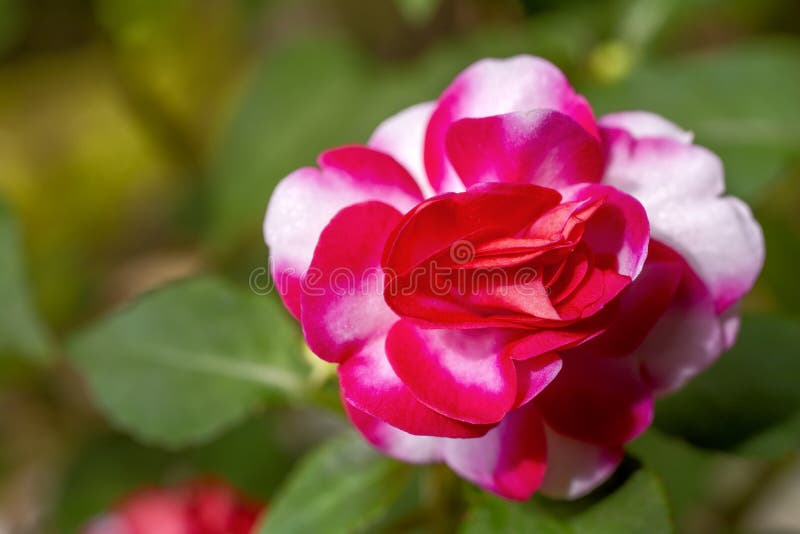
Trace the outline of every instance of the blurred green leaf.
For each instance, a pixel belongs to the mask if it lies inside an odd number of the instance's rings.
[[[637,534],[653,534],[673,532],[666,497],[659,481],[647,471],[639,470],[633,474],[620,488],[588,507],[572,515],[567,516],[550,512],[542,500],[526,503],[516,503],[486,494],[482,495],[478,503],[471,509],[462,529],[462,534],[478,534],[488,532],[508,533],[533,532],[548,534]]]
[[[663,488],[659,480],[647,471],[641,470],[634,474],[622,487],[595,505],[576,516],[570,522],[576,534],[614,534],[623,532],[633,534],[637,533],[648,534],[668,533],[673,531],[668,504]]]
[[[18,39],[23,33],[25,29],[25,12],[23,8],[23,4],[18,0],[0,0],[0,54],[4,53],[10,48],[17,44]]]
[[[523,503],[517,503],[505,500],[499,497],[486,493],[479,496],[479,501],[470,508],[460,531],[463,534],[505,533],[512,534],[527,532],[534,532],[544,534],[572,534],[573,530],[566,524],[542,510],[537,509]]]
[[[751,202],[758,202],[768,186],[780,177],[780,171],[789,159],[800,154],[800,108],[796,104],[800,89],[800,42],[787,39],[767,42],[754,42],[644,66],[616,85],[589,88],[584,91],[598,115],[613,111],[640,109],[657,112],[695,133],[697,142],[717,152],[725,163],[728,191]]]
[[[440,0],[395,0],[396,5],[404,17],[413,24],[422,25],[428,22],[434,15],[440,3]]]
[[[736,345],[708,370],[694,379],[682,390],[658,402],[655,423],[661,429],[684,438],[694,445],[724,450],[747,449],[748,442],[759,439],[765,433],[771,434],[771,453],[780,453],[796,449],[800,439],[799,425],[789,423],[800,415],[800,389],[797,385],[797,378],[800,374],[800,360],[797,356],[800,345],[800,324],[797,320],[768,315],[745,315],[742,320],[742,328]],[[781,426],[787,433],[780,439],[773,434]]]
[[[781,310],[793,314],[800,314],[800,279],[797,275],[797,260],[800,256],[800,227],[797,223],[797,208],[800,198],[800,169],[796,169],[794,174],[789,175],[770,191],[764,202],[755,212],[755,216],[763,228],[767,253],[764,268],[759,280],[758,290],[767,288],[769,292],[768,297],[776,303]]]
[[[259,532],[273,534],[306,532],[347,533],[364,531],[388,511],[409,479],[410,469],[406,466],[383,457],[371,448],[357,435],[349,432],[330,441],[304,459],[279,492],[272,503]]]
[[[22,255],[22,245],[18,228],[8,210],[0,203],[0,301],[2,305],[0,313],[0,359],[6,356],[14,356],[36,361],[42,361],[48,359],[50,352],[50,344],[47,330],[37,315],[30,293]]]
[[[147,295],[128,307],[102,320],[70,341],[68,352],[86,379],[99,406],[116,425],[146,441],[174,447],[206,440],[251,413],[265,401],[281,399],[300,391],[304,366],[299,354],[296,329],[275,299],[242,294],[222,281],[204,277],[181,282]]]
[[[271,192],[277,182],[295,168],[314,164],[316,155],[324,149],[347,140],[358,141],[362,136],[353,134],[354,107],[362,92],[357,56],[354,50],[343,43],[312,41],[274,52],[258,72],[212,168],[212,180],[209,193],[211,217],[210,238],[216,245],[228,245],[227,240],[241,237],[242,228],[257,220],[264,212]],[[250,229],[257,234],[259,226],[257,222]]]
[[[677,518],[681,518],[702,500],[707,494],[707,480],[715,461],[720,458],[721,453],[695,448],[681,440],[672,436],[666,435],[656,429],[652,428],[625,447],[629,452],[662,480],[671,506]]]

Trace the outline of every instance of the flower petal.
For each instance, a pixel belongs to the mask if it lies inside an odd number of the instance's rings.
[[[568,349],[604,331],[607,326],[593,322],[583,321],[567,327],[555,329],[543,329],[537,330],[510,345],[507,349],[509,356],[516,360],[526,360],[530,358],[534,358],[551,351]]]
[[[513,411],[495,428],[482,437],[469,439],[454,439],[412,435],[371,416],[349,404],[345,403],[346,410],[351,420],[368,441],[387,455],[411,463],[426,463],[446,461],[451,468],[462,477],[487,490],[509,499],[522,500],[528,499],[539,487],[545,472],[548,450],[543,423],[537,410],[529,405]]]
[[[321,233],[312,261],[302,284],[301,309],[301,320],[306,341],[313,352],[327,361],[340,362],[359,349],[372,338],[385,334],[398,318],[387,305],[383,297],[384,275],[380,264],[384,243],[403,216],[395,208],[381,202],[371,201],[343,208],[330,222]]]
[[[451,125],[446,138],[447,154],[452,165],[466,187],[485,182],[527,183],[557,188],[584,182],[596,182],[602,177],[604,156],[597,138],[590,134],[570,117],[560,112],[547,110],[534,110],[474,119],[462,119]]]
[[[634,363],[628,359],[612,359],[584,353],[578,348],[562,354],[562,369],[554,381],[534,399],[533,403],[538,406],[547,424],[560,433],[573,438],[595,444],[610,445],[620,445],[639,435],[652,422],[653,400],[649,389],[641,379]]]
[[[434,192],[426,174],[423,157],[425,132],[431,115],[435,107],[435,102],[425,102],[410,107],[387,119],[379,125],[370,138],[367,145],[392,156],[408,170],[414,178],[426,198],[433,196]]]
[[[672,306],[682,280],[688,268],[682,258],[657,241],[651,241],[647,260],[641,273],[620,295],[612,311],[613,317],[602,334],[582,344],[581,349],[596,355],[611,356],[626,356],[639,347],[666,311]]]
[[[446,438],[414,435],[403,431],[357,408],[345,400],[342,400],[345,410],[351,421],[366,439],[374,446],[389,456],[408,463],[430,463],[442,460],[441,445]]]
[[[486,425],[475,425],[453,419],[435,411],[422,404],[412,393],[408,386],[398,377],[387,359],[385,348],[385,336],[372,340],[359,351],[340,364],[338,368],[341,389],[343,398],[355,407],[406,432],[417,435],[452,437],[475,437],[485,434],[490,427]]]
[[[547,447],[542,420],[536,409],[529,404],[508,414],[499,425],[480,438],[460,440],[451,439],[445,441],[443,448],[445,460],[454,471],[464,478],[487,490],[509,499],[526,500],[538,489],[543,478],[546,466]]]
[[[670,121],[654,113],[645,111],[625,111],[608,114],[599,118],[597,122],[601,128],[613,128],[625,130],[635,138],[658,137],[667,138],[687,144],[691,144],[693,137],[692,133],[684,130]]]
[[[731,334],[731,320],[726,311],[725,317],[719,317],[710,294],[704,284],[678,253],[655,241],[650,253],[660,265],[670,264],[681,268],[678,283],[672,293],[669,306],[663,313],[631,357],[638,362],[643,379],[656,395],[663,395],[680,387],[711,364],[728,348]],[[639,310],[630,309],[628,313],[647,314]]]
[[[593,256],[608,255],[616,256],[616,272],[632,279],[638,276],[645,262],[649,240],[650,228],[647,215],[644,208],[637,199],[630,195],[603,184],[581,184],[563,190],[564,201],[585,200],[604,197],[604,204],[586,221],[582,242],[587,245]]]
[[[390,363],[397,374],[420,401],[437,411],[449,417],[478,424],[490,424],[499,422],[514,405],[517,389],[515,368],[511,360],[503,355],[503,348],[512,336],[509,332],[495,329],[476,330],[422,329],[409,320],[403,319],[394,325],[388,335],[386,349]]]
[[[624,456],[623,447],[594,445],[567,437],[546,426],[545,427],[547,446],[547,467],[540,490],[541,493],[553,498],[576,499],[586,495],[606,480],[615,470]]]
[[[751,289],[763,265],[765,253],[763,234],[750,209],[745,203],[734,197],[724,197],[702,201],[661,203],[651,214],[653,236],[680,252],[705,283],[712,295],[717,312],[722,313]]]
[[[517,407],[525,405],[543,390],[548,385],[555,379],[562,366],[561,358],[555,353],[548,353],[513,363],[517,374],[517,394],[514,406]]]
[[[404,212],[422,200],[422,195],[412,177],[390,156],[366,147],[348,146],[324,152],[319,159],[321,169],[303,168],[292,173],[280,182],[273,193],[268,206],[263,227],[265,240],[270,249],[273,278],[286,306],[297,318],[300,314],[300,293],[299,282],[309,265],[320,234],[334,215],[344,207],[368,200],[381,200]]]
[[[623,190],[636,197],[645,207],[651,226],[652,236],[673,248],[683,256],[709,289],[713,297],[717,311],[721,312],[741,298],[752,286],[763,265],[764,257],[764,244],[763,235],[749,208],[738,199],[720,195],[724,188],[722,167],[718,158],[704,148],[662,138],[637,140],[621,130],[604,130],[603,135],[608,147],[608,162],[603,182]]]
[[[555,65],[541,58],[522,55],[503,60],[487,59],[476,62],[462,72],[441,95],[429,123],[425,141],[425,166],[432,185],[437,192],[458,191],[465,189],[447,160],[445,149],[445,139],[451,124],[462,118],[476,118],[537,109],[548,109],[562,112],[572,118],[592,135],[597,134],[593,113],[585,99],[574,92],[567,79]]]

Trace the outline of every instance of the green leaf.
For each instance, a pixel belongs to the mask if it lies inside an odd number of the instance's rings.
[[[722,453],[695,448],[679,439],[662,433],[652,428],[626,446],[627,450],[662,480],[672,508],[677,518],[682,518],[707,497],[709,477],[713,468],[720,459],[725,457]]]
[[[0,301],[2,305],[0,309],[0,360],[8,355],[35,361],[43,361],[49,358],[50,351],[50,342],[47,331],[35,311],[22,258],[22,245],[18,229],[9,212],[0,203]]]
[[[468,514],[460,530],[461,534],[508,533],[515,533],[532,532],[544,534],[573,534],[572,529],[566,524],[546,512],[523,503],[508,501],[496,496],[488,494],[482,494],[478,502],[469,509]]]
[[[275,298],[242,294],[222,281],[207,276],[178,283],[145,296],[130,306],[102,320],[70,341],[68,352],[85,377],[98,405],[115,424],[145,441],[173,447],[204,441],[240,420],[269,400],[279,400],[300,391],[305,366],[300,356],[296,329]]]
[[[383,457],[368,446],[359,436],[349,432],[328,442],[304,459],[271,504],[259,532],[266,534],[297,533],[302,532],[350,533],[365,530],[388,511],[409,479],[410,471],[408,467]]]
[[[748,450],[748,443],[763,439],[770,440],[769,452],[773,454],[795,449],[800,441],[800,429],[794,421],[800,416],[800,390],[797,386],[797,378],[800,374],[800,360],[797,356],[800,343],[800,321],[769,315],[745,315],[742,321],[742,328],[736,345],[708,370],[694,379],[683,390],[658,402],[655,423],[661,429],[684,438],[695,445],[725,450]],[[781,427],[786,434],[775,435],[776,429]],[[756,445],[750,451],[758,450]]]
[[[667,500],[659,480],[650,473],[639,470],[623,486],[604,499],[573,518],[570,523],[577,534],[615,534],[623,532],[633,534],[637,533],[648,534],[668,533],[673,531],[671,524]]]
[[[472,507],[462,529],[462,534],[477,534],[487,532],[509,533],[530,532],[549,534],[636,534],[653,534],[673,532],[666,497],[659,481],[651,474],[643,470],[638,470],[631,475],[621,487],[598,501],[576,512],[566,514],[559,510],[559,504],[539,497],[527,503],[516,503],[483,493],[478,502]]]
[[[800,154],[800,109],[796,104],[800,88],[800,41],[787,39],[768,42],[756,42],[645,66],[636,71],[627,79],[615,85],[591,88],[584,91],[598,115],[613,111],[640,109],[657,112],[680,125],[695,132],[697,142],[717,152],[725,163],[728,191],[751,202],[759,201],[766,188],[779,178],[782,167],[792,158]]]

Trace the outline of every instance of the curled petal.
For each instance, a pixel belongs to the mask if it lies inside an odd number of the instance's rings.
[[[586,224],[582,242],[587,244],[592,256],[609,255],[616,257],[616,271],[621,275],[635,278],[641,270],[647,256],[647,248],[649,241],[650,227],[646,211],[637,199],[612,187],[601,184],[586,184],[571,187],[563,193],[565,201],[586,200],[596,198],[604,198],[604,204],[594,213]]]
[[[514,408],[519,407],[526,404],[547,387],[556,377],[562,366],[561,358],[555,353],[548,353],[514,363],[517,376],[517,393]]]

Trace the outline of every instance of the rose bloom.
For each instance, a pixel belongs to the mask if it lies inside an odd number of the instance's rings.
[[[82,534],[250,534],[263,507],[239,494],[232,488],[221,481],[207,480],[199,480],[168,488],[151,488],[139,490],[125,498],[111,511],[92,520],[84,530]]]
[[[289,311],[301,322],[307,344],[322,360],[337,363],[342,400],[351,420],[368,441],[388,455],[411,463],[445,462],[463,478],[509,499],[527,499],[536,490],[553,497],[575,498],[586,494],[610,476],[623,457],[623,445],[641,434],[653,420],[654,398],[675,391],[732,345],[738,329],[737,303],[754,283],[764,259],[763,235],[746,204],[724,194],[723,168],[718,156],[692,142],[692,134],[656,115],[640,111],[613,113],[596,120],[590,107],[554,65],[537,57],[519,56],[504,60],[484,59],[465,69],[435,101],[414,106],[382,122],[366,145],[343,146],[320,154],[317,167],[300,168],[281,181],[269,202],[264,225],[275,283]]]

